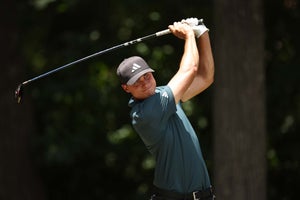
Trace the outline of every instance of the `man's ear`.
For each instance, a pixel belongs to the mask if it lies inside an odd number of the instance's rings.
[[[130,92],[127,85],[126,84],[122,84],[121,86],[125,92],[130,93]]]

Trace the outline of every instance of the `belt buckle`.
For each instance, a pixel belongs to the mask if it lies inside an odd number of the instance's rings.
[[[192,193],[193,195],[193,200],[200,200],[200,198],[197,198],[196,193],[197,195],[198,191],[196,191]]]

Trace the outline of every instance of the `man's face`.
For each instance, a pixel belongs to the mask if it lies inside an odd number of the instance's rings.
[[[151,96],[155,93],[156,86],[156,82],[151,72],[148,72],[141,76],[133,85],[129,85],[123,84],[122,87],[127,93],[131,93],[133,97],[139,100],[145,99]]]

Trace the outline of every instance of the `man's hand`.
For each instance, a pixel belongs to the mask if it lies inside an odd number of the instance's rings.
[[[185,23],[192,27],[193,30],[196,37],[197,38],[198,38],[204,33],[210,30],[202,23],[203,22],[199,23],[199,19],[195,18],[186,18],[188,19],[184,19],[180,22]]]
[[[174,22],[174,24],[173,25],[169,25],[169,28],[172,33],[177,37],[181,39],[184,39],[185,40],[190,37],[194,37],[194,32],[191,26],[190,27],[187,23],[179,22]]]

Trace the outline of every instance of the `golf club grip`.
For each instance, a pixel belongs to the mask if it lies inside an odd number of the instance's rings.
[[[168,34],[170,34],[172,32],[168,29],[161,31],[155,33],[155,34],[157,37],[162,36]],[[202,25],[203,23],[203,19],[199,19],[198,21],[198,25]]]
[[[168,34],[170,34],[172,32],[168,29],[161,31],[155,33],[155,34],[157,37],[162,36]]]

